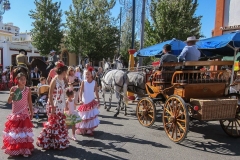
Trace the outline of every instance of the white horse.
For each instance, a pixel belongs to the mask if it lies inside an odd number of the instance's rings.
[[[113,116],[115,117],[119,114],[120,108],[122,104],[125,108],[125,115],[127,115],[126,106],[128,100],[127,97],[127,87],[129,82],[127,74],[128,73],[121,70],[114,69],[109,71],[103,75],[101,83],[102,83],[102,91],[103,89],[102,95],[104,103],[104,108],[108,110],[106,111],[109,111],[111,107],[112,95],[115,90],[116,96],[117,100],[118,98],[118,102],[117,113]],[[106,106],[105,97],[106,90],[110,90],[109,105],[109,107]]]

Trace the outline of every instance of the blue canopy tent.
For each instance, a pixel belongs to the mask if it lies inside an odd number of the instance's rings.
[[[240,46],[240,33],[239,31],[235,31],[237,32],[234,32],[226,34],[219,36],[214,37],[201,40],[198,41],[196,45],[197,45],[198,49],[202,51],[204,54],[209,55],[217,55],[230,56],[234,56],[234,51],[236,51],[232,48],[239,48]]]
[[[170,44],[172,48],[172,54],[173,54],[177,56],[181,53],[182,49],[187,45],[183,42],[184,41],[178,40],[174,38],[175,39],[169,40],[161,43],[155,44],[157,45],[150,46],[146,48],[141,49],[134,54],[134,57],[146,57],[155,56],[161,53],[164,45],[166,44]]]
[[[206,39],[201,40],[198,42],[197,43],[198,49],[202,51],[204,54],[204,52],[209,54],[210,53],[213,55],[219,54],[218,55],[230,56],[234,56],[234,62],[236,59],[236,55],[239,50],[240,46],[240,31],[235,31],[237,32],[234,32]],[[234,74],[231,75],[231,84],[233,81],[233,76]],[[234,72],[234,67],[232,67],[232,73]]]

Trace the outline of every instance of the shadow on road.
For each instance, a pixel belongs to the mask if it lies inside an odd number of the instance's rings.
[[[240,139],[237,139],[227,136],[221,128],[220,124],[215,124],[197,121],[195,121],[189,126],[191,132],[195,132],[203,135],[203,138],[198,140],[195,138],[187,137],[180,145],[193,149],[202,151],[207,152],[225,155],[239,156],[240,154],[239,146],[240,142]],[[205,141],[208,140],[208,142]]]
[[[5,101],[0,101],[0,108],[3,109],[12,109],[12,104],[9,104]]]
[[[48,151],[40,150],[36,151],[39,152],[38,155],[44,155],[42,156],[37,158],[37,155],[36,158],[34,154],[34,159],[46,159],[57,160],[74,159],[97,159],[110,160],[123,159],[120,157],[114,156],[117,158],[109,157],[111,156],[102,155],[90,152],[91,151],[86,151],[86,150],[81,148],[77,148],[73,146],[68,146],[70,147],[66,149],[61,151],[57,150],[46,150]],[[62,157],[64,158],[59,158]]]
[[[120,152],[124,153],[129,154],[128,150],[124,149],[123,146],[127,143],[135,143],[141,145],[148,145],[160,148],[172,148],[169,146],[167,146],[154,142],[141,139],[135,138],[135,135],[130,135],[124,134],[119,135],[115,134],[107,133],[100,131],[95,131],[94,134],[94,139],[90,140],[83,140],[78,142],[80,145],[94,149],[97,149],[105,154],[107,154],[114,157],[118,159],[123,159],[119,157],[117,157],[109,152],[109,151],[116,152]]]

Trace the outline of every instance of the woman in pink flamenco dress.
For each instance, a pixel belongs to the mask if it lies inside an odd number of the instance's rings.
[[[46,150],[51,148],[56,149],[62,150],[68,147],[69,142],[68,137],[68,131],[65,122],[66,117],[65,117],[64,113],[64,109],[66,105],[65,94],[65,87],[64,80],[63,80],[66,75],[67,71],[67,66],[65,66],[62,62],[58,62],[57,67],[57,76],[54,77],[50,85],[49,97],[48,106],[47,104],[48,118],[48,122],[44,122],[44,127],[41,132],[40,135],[37,140],[37,146],[38,146]]]
[[[13,86],[10,91],[10,95],[8,99],[8,103],[12,103],[12,113],[7,117],[8,121],[5,124],[5,128],[3,132],[4,133],[3,138],[3,148],[5,153],[11,156],[23,155],[24,157],[28,157],[34,149],[33,141],[33,129],[32,131],[33,125],[31,121],[31,120],[33,116],[32,107],[31,91],[30,88],[25,86],[26,84],[26,78],[25,74],[21,73],[19,73],[16,78],[16,80],[17,86]],[[30,115],[29,113],[30,110]]]
[[[76,134],[83,134],[81,135],[88,134],[89,136],[93,136],[93,130],[99,125],[99,121],[98,116],[99,112],[98,107],[99,109],[99,100],[98,89],[97,84],[95,80],[93,80],[92,70],[94,70],[90,67],[89,67],[87,72],[86,73],[86,80],[85,80],[81,83],[80,92],[80,104],[81,104],[78,109],[80,118],[81,116],[82,122],[76,124],[77,131],[76,129]],[[96,96],[98,101],[95,101],[95,96],[96,94]],[[95,95],[94,96],[94,91],[95,93]]]

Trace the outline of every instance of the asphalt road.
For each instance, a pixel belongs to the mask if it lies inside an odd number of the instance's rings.
[[[136,104],[129,104],[128,109],[128,115],[125,117],[122,111],[117,118],[113,117],[115,111],[115,107],[113,107],[110,112],[105,111],[103,107],[101,107],[99,116],[101,123],[95,131],[95,138],[78,135],[77,137],[78,141],[71,141],[69,148],[63,151],[55,150],[50,150],[46,151],[42,150],[35,145],[35,149],[32,156],[27,159],[35,160],[60,160],[71,159],[73,160],[77,159],[98,160],[126,159],[137,160],[158,160],[167,159],[206,160],[219,159],[223,160],[240,159],[240,139],[234,139],[226,135],[222,130],[218,122],[200,122],[196,121],[190,123],[190,130],[185,140],[180,144],[176,144],[169,140],[164,131],[161,121],[161,113],[158,114],[157,122],[150,128],[146,128],[140,125],[135,116],[135,110]],[[11,105],[7,105],[6,102],[8,96],[7,92],[0,92],[0,130],[3,130],[7,115],[11,113]],[[34,129],[35,141],[42,128],[42,122],[47,119],[42,118],[42,121],[37,122],[34,118],[33,122],[35,127]],[[0,160],[8,159],[10,157],[1,150],[0,153]],[[10,158],[11,159],[26,159],[21,156]],[[113,101],[115,106],[117,101],[115,98]],[[0,144],[2,147],[2,140]]]

